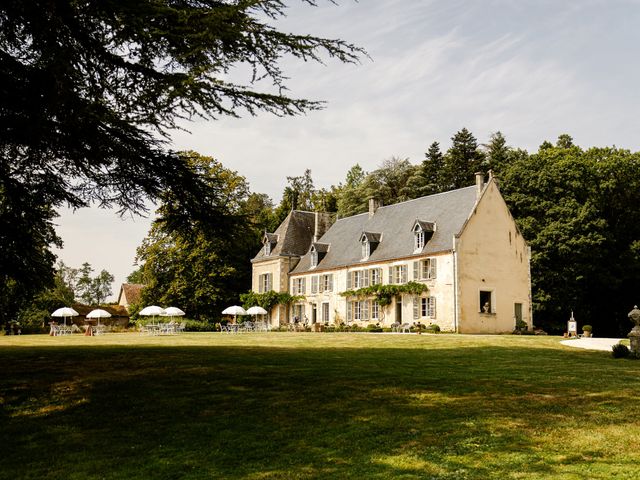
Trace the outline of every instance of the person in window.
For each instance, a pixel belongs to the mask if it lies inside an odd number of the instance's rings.
[[[490,313],[490,305],[488,301],[483,305],[482,309],[483,313]]]
[[[299,323],[299,318],[296,314],[294,317],[294,323],[297,324]]]

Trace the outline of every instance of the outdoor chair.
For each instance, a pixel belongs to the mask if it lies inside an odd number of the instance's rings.
[[[97,325],[94,330],[94,335],[104,335],[104,334],[106,331],[106,326],[104,325]]]
[[[401,333],[410,333],[410,327],[411,327],[409,323],[402,323],[404,324],[400,325],[399,329]]]
[[[400,323],[396,322],[391,324],[391,332],[399,332],[400,330]]]
[[[186,322],[184,321],[177,325],[176,325],[175,329],[175,333],[177,334],[184,333],[186,326]]]

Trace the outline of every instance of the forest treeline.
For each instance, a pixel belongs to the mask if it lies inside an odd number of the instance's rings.
[[[387,205],[474,184],[474,172],[492,172],[521,232],[532,248],[531,260],[534,324],[551,333],[561,333],[572,310],[580,324],[592,324],[596,335],[625,335],[631,327],[626,314],[640,298],[640,153],[612,147],[584,149],[574,144],[571,136],[561,135],[555,143],[545,142],[533,153],[509,146],[501,132],[493,133],[485,144],[480,144],[471,132],[463,128],[452,137],[450,146],[444,150],[437,141],[430,144],[419,163],[398,156],[383,160],[376,169],[367,172],[358,164],[351,166],[343,180],[329,187],[316,187],[310,169],[288,178],[280,202],[276,204],[265,194],[252,192],[246,179],[217,160],[194,152],[181,152],[181,158],[204,176],[210,196],[209,203],[223,223],[214,224],[181,214],[183,204],[169,192],[161,195],[155,223],[137,251],[138,268],[129,276],[129,281],[145,284],[143,304],[179,305],[193,318],[206,321],[218,319],[223,308],[238,301],[238,296],[251,288],[251,259],[260,249],[263,232],[273,232],[291,210],[324,211],[343,217],[366,212],[369,197],[375,196]]]
[[[384,160],[373,171],[365,171],[358,163],[352,166],[342,181],[327,188],[316,188],[310,169],[288,178],[280,203],[276,205],[267,195],[251,192],[245,179],[213,159],[191,152],[183,154],[208,172],[209,181],[220,193],[221,207],[232,226],[214,233],[204,224],[174,225],[163,220],[173,216],[171,199],[165,198],[158,212],[160,217],[137,252],[140,269],[133,277],[147,284],[144,299],[161,303],[182,305],[196,318],[218,318],[223,307],[237,301],[238,295],[250,288],[251,274],[250,260],[259,250],[263,231],[273,232],[291,209],[331,212],[342,218],[367,211],[368,198],[375,196],[387,205],[473,184],[475,171],[492,171],[522,233],[532,248],[532,287],[535,325],[550,332],[561,333],[572,310],[581,324],[592,324],[597,335],[626,335],[631,326],[626,314],[640,298],[640,153],[612,147],[584,149],[574,144],[570,135],[561,135],[554,144],[546,141],[533,153],[509,146],[501,132],[493,133],[485,144],[480,144],[471,132],[463,128],[452,137],[450,146],[444,150],[436,141],[430,145],[419,163],[396,157]]]

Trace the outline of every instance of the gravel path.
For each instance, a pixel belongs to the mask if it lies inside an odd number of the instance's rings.
[[[566,340],[562,340],[560,343],[567,346],[586,349],[607,351],[611,351],[612,346],[620,342],[623,339],[609,338],[597,338],[590,337],[586,338],[583,338]]]

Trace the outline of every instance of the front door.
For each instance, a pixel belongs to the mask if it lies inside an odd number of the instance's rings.
[[[401,300],[396,302],[396,322],[402,324],[402,302]]]
[[[516,323],[517,327],[518,323],[523,321],[522,310],[522,303],[514,303],[514,316]]]

